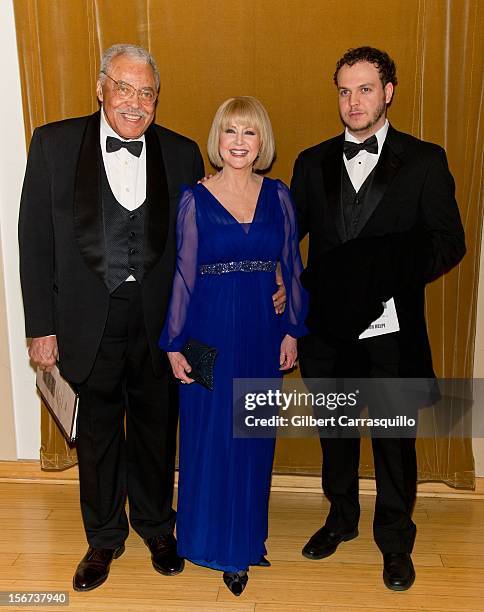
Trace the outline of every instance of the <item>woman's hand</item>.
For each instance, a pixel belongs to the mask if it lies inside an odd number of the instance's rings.
[[[173,373],[176,379],[180,380],[184,384],[189,384],[195,381],[186,375],[191,371],[191,367],[186,359],[182,353],[178,352],[166,352],[171,365]]]
[[[296,363],[297,357],[297,340],[291,336],[286,335],[281,343],[280,354],[280,370],[285,371],[290,369],[294,367]]]

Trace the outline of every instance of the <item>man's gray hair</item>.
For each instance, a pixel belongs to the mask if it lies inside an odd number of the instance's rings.
[[[106,77],[104,73],[109,73],[111,63],[117,56],[124,55],[136,61],[150,65],[153,71],[157,90],[159,90],[160,80],[159,72],[154,58],[147,50],[140,46],[131,44],[115,44],[105,50],[101,58],[100,72],[99,77],[102,84],[105,81]]]

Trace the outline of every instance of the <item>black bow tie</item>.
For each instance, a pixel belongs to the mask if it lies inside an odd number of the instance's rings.
[[[359,143],[344,140],[344,154],[348,160],[349,160],[356,156],[361,150],[365,150],[371,153],[378,154],[378,142],[375,134],[367,139],[363,142]]]
[[[143,146],[143,142],[139,141],[123,141],[115,137],[107,136],[106,141],[106,150],[108,153],[115,152],[119,150],[124,147],[133,155],[140,158]]]

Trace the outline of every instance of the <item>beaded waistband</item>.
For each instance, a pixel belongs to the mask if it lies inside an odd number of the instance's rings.
[[[206,264],[199,266],[199,272],[201,275],[210,274],[216,274],[218,275],[233,272],[274,272],[276,269],[276,262],[271,261],[247,260],[248,261],[226,262],[211,264]]]

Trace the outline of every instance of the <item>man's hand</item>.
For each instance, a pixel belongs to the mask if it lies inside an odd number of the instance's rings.
[[[202,184],[212,177],[213,176],[212,174],[208,174],[198,181],[197,182],[198,184]]]
[[[181,383],[186,384],[194,383],[193,379],[189,378],[187,374],[191,371],[191,367],[186,359],[182,353],[178,352],[168,352],[167,355],[171,365],[173,373],[176,379],[180,380]]]
[[[58,356],[58,348],[56,336],[48,336],[32,338],[28,353],[30,358],[39,369],[50,371],[56,363]]]
[[[286,294],[285,287],[283,282],[282,275],[279,262],[276,269],[276,283],[279,288],[276,292],[272,297],[276,314],[282,314],[284,311],[286,303]]]

